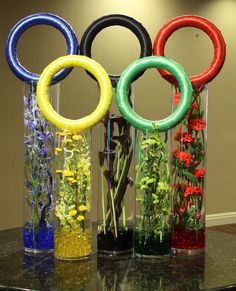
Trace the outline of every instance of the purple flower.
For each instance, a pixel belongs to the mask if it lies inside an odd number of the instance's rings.
[[[25,140],[24,144],[25,146],[29,146],[30,145],[30,141],[29,140]]]
[[[27,188],[30,188],[28,189],[32,188],[32,185],[30,181],[28,180],[26,180],[25,184]]]
[[[48,130],[46,133],[42,132],[39,132],[39,139],[44,142],[48,142],[51,137],[52,137],[50,132]]]
[[[28,128],[31,130],[33,130],[37,128],[37,122],[35,121],[29,121],[28,124]]]
[[[24,105],[26,106],[28,103],[28,99],[25,95],[24,97]]]
[[[43,148],[39,150],[39,155],[43,157],[47,154],[48,150],[48,148],[49,147],[45,146]]]

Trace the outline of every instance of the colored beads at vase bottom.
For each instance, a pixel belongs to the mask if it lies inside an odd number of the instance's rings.
[[[199,231],[193,230],[188,230],[183,227],[180,227],[176,226],[172,235],[172,243],[171,245],[173,250],[184,252],[185,249],[187,253],[189,251],[187,250],[199,251],[204,249],[205,247],[205,229],[197,230]]]
[[[80,228],[72,230],[67,228],[62,228],[62,229],[58,231],[55,235],[55,257],[63,259],[73,260],[83,259],[90,256],[91,254],[92,247],[91,240],[91,234],[90,230],[85,229],[84,231]]]
[[[34,252],[53,251],[54,247],[54,229],[52,226],[44,224],[43,225],[39,225],[33,229],[33,225],[30,223],[26,223],[24,227],[23,234],[23,243],[25,251],[32,252]]]

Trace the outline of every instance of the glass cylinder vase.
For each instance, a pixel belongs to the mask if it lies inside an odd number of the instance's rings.
[[[186,254],[197,254],[204,251],[205,245],[205,176],[207,140],[207,120],[208,98],[208,93],[207,86],[194,89],[193,94],[192,105],[185,119],[172,131],[172,160],[171,164],[172,168],[173,225],[171,250],[173,254],[183,253]],[[180,98],[180,93],[176,90],[173,102],[173,108],[178,105]]]
[[[54,237],[53,214],[54,210],[53,199],[54,186],[53,173],[53,162],[52,158],[54,154],[55,136],[55,132],[53,127],[44,117],[39,110],[36,99],[36,86],[33,82],[30,84],[25,84],[24,91],[24,215],[23,242],[24,250],[28,252],[50,252],[54,250]],[[51,103],[56,109],[58,106],[59,86],[58,84],[50,87],[49,94]]]
[[[132,176],[133,166],[132,162],[133,154],[133,144],[134,130],[130,125],[120,114],[118,110],[114,99],[109,111],[99,127],[99,162],[100,166],[99,170],[98,197],[98,226],[97,241],[98,253],[100,256],[131,255],[133,250],[134,205],[134,192]],[[130,99],[132,99],[132,94],[130,91]]]
[[[157,258],[170,253],[171,221],[170,177],[169,166],[169,160],[166,148],[167,133],[163,135],[159,133],[156,127],[153,132],[143,132],[137,129],[136,140],[136,152],[135,154],[137,163],[135,168],[136,174],[135,182],[136,190],[136,216],[134,240],[134,253],[136,257],[149,258]]]
[[[91,204],[90,206],[91,190],[91,160],[90,156],[91,140],[91,130],[81,133],[71,132],[67,130],[65,131],[56,133],[57,137],[57,145],[55,149],[55,163],[56,167],[55,171],[56,175],[55,213],[56,217],[55,238],[55,249],[54,254],[56,258],[67,260],[77,260],[89,258],[92,251],[92,231],[90,218]]]

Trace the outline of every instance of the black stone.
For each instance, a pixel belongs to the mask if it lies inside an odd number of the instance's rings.
[[[132,251],[133,243],[133,230],[131,229],[127,229],[127,230],[120,228],[117,233],[117,238],[115,238],[114,232],[106,230],[106,235],[104,232],[98,233],[97,237],[97,241],[98,251],[113,252],[117,252]]]
[[[145,236],[141,236],[139,232],[135,232],[134,239],[134,248],[135,254],[147,256],[159,256],[166,255],[170,253],[170,233],[163,235],[162,241],[161,241],[159,236],[155,235],[157,236],[151,235],[146,241]]]

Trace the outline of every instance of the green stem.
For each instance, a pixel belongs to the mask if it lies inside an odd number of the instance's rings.
[[[102,166],[101,169],[101,183],[102,199],[102,207],[103,223],[103,229],[105,235],[106,233],[106,222],[105,207],[105,200],[104,185],[103,173],[104,171],[104,166]]]
[[[115,211],[114,198],[114,194],[112,190],[112,189],[111,187],[110,192],[111,199],[112,205],[113,219],[114,223],[115,235],[116,239],[118,237],[117,228],[116,215]]]

